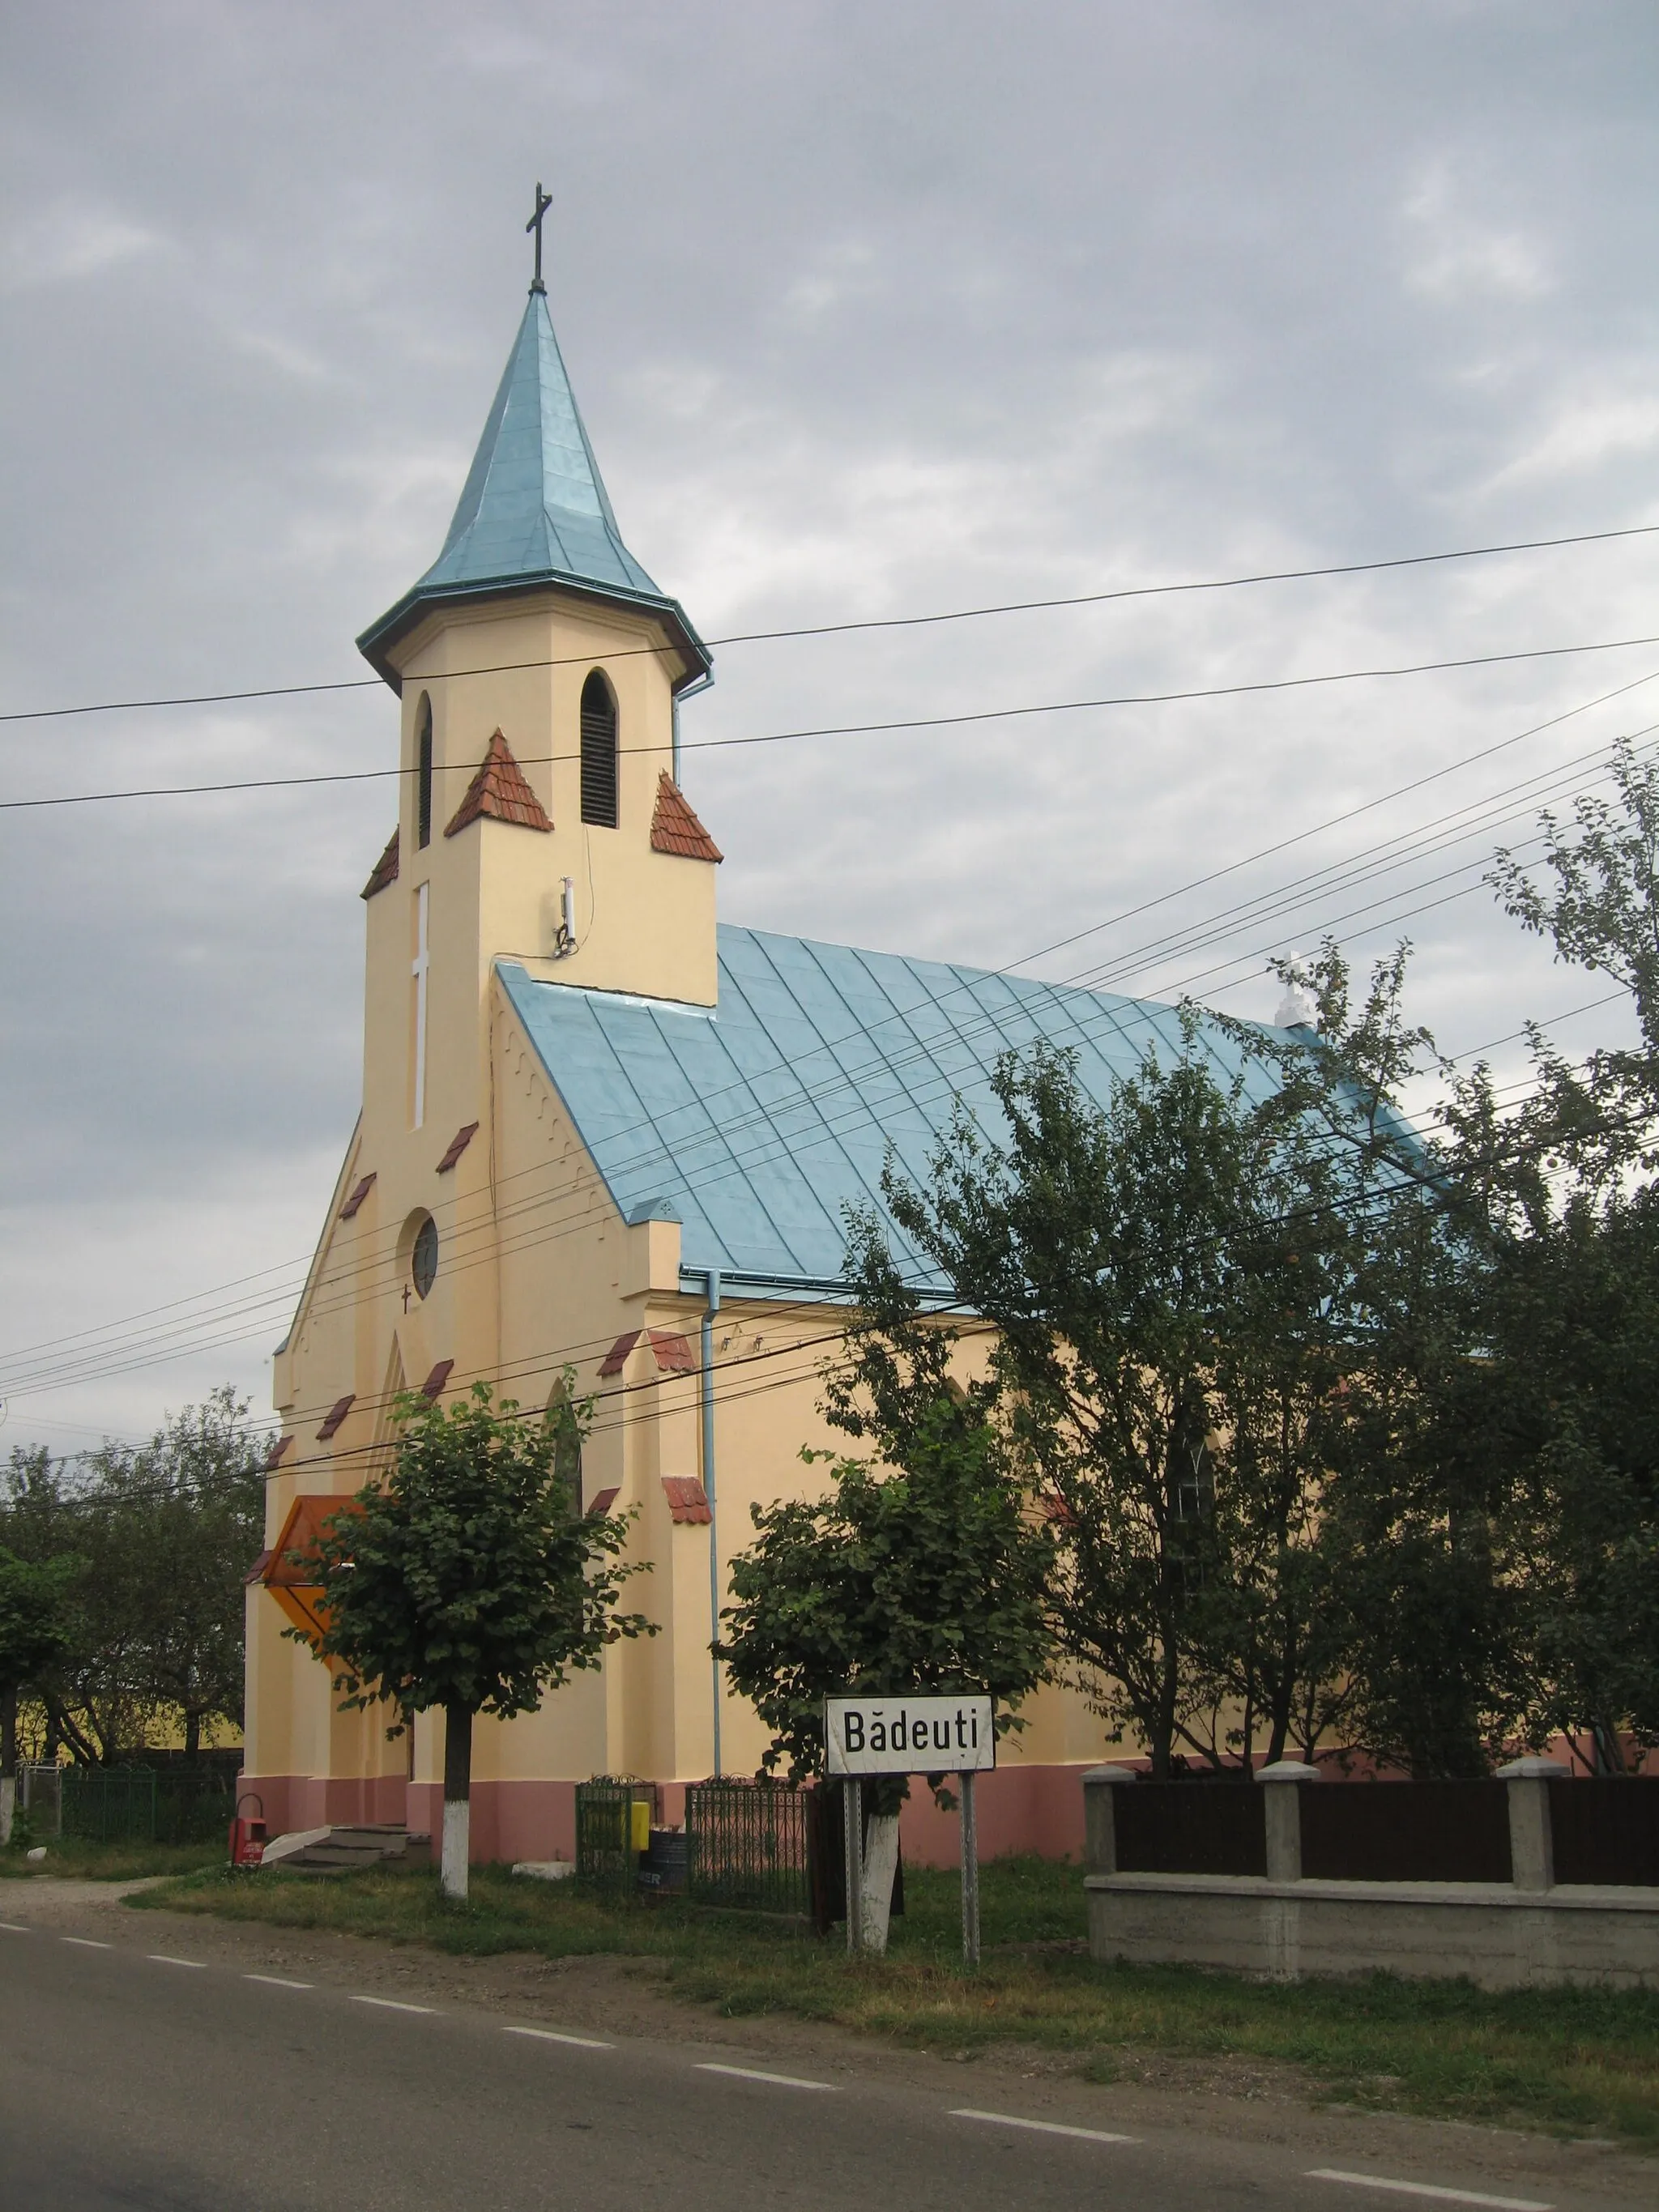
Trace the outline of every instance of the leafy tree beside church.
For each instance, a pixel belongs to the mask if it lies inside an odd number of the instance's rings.
[[[609,1644],[658,1632],[644,1614],[617,1610],[622,1586],[647,1565],[622,1560],[629,1516],[582,1516],[572,1474],[590,1407],[573,1399],[569,1374],[545,1417],[529,1420],[483,1382],[448,1406],[405,1393],[393,1403],[398,1433],[385,1480],[370,1481],[326,1523],[315,1551],[324,1589],[325,1632],[319,1646],[348,1708],[392,1707],[394,1735],[415,1712],[440,1709],[446,1717],[441,1886],[454,1899],[467,1895],[473,1719],[480,1712],[507,1718],[532,1711],[574,1670],[597,1668]]]

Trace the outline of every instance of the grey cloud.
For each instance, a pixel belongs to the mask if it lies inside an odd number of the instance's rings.
[[[181,0],[132,14],[70,4],[10,26],[6,499],[7,699],[18,705],[357,674],[350,640],[434,556],[520,311],[530,185],[549,183],[554,315],[628,540],[709,634],[1567,531],[1652,518],[1659,424],[1652,9],[1484,4],[1098,6],[1097,0],[793,5],[267,5]],[[302,1250],[356,1109],[362,882],[390,823],[387,784],[0,819],[5,1345],[91,1325]],[[688,756],[688,782],[726,852],[723,910],[743,921],[996,963],[1144,900],[1659,665],[1659,650],[1328,692]],[[691,738],[1436,658],[1650,631],[1659,553],[1633,545],[1471,568],[720,653],[717,689],[686,717]],[[0,727],[0,775],[9,793],[386,765],[392,707],[372,691],[315,702]],[[1424,1006],[1455,1049],[1586,997],[1472,896],[1416,918]],[[1068,974],[1650,719],[1639,692],[1455,781],[1046,963]],[[221,1371],[260,1386],[258,1344],[17,1404],[4,1436],[138,1426]],[[1310,943],[1317,914],[1237,933],[1239,974],[1278,928]],[[1125,981],[1169,989],[1218,954],[1131,969]],[[1273,987],[1247,977],[1222,1003],[1268,1014]],[[236,1194],[254,1207],[246,1254],[227,1243]]]

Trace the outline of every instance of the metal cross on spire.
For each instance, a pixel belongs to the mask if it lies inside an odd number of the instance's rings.
[[[539,179],[536,186],[536,201],[535,212],[526,226],[526,234],[534,233],[534,273],[531,289],[532,293],[544,293],[545,288],[543,279],[542,259],[543,240],[542,225],[545,215],[551,204],[550,196],[544,193]]]

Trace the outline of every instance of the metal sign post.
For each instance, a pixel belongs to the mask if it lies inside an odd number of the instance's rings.
[[[961,1791],[960,1820],[963,1940],[964,1966],[975,1970],[980,1963],[979,1876],[974,1771],[970,1769],[960,1774]]]
[[[843,1781],[844,1848],[847,1946],[849,1954],[856,1955],[863,1948],[862,1877],[862,1823],[861,1784],[857,1778],[848,1778]]]
[[[973,1969],[980,1963],[979,1884],[975,1777],[995,1767],[994,1714],[991,1698],[981,1692],[940,1693],[928,1692],[877,1697],[842,1696],[825,1698],[823,1722],[827,1774],[843,1778],[846,1838],[848,1948],[854,1954],[863,1948],[861,1777],[867,1775],[957,1772],[961,1782],[962,1905],[964,1964]]]

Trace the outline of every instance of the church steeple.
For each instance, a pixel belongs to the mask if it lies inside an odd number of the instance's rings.
[[[603,600],[653,611],[663,619],[688,664],[675,689],[704,677],[711,658],[678,603],[663,593],[624,544],[572,390],[550,319],[545,291],[538,279],[533,287],[440,556],[409,592],[357,640],[360,649],[387,682],[399,688],[392,653],[398,640],[435,604],[555,586]]]

